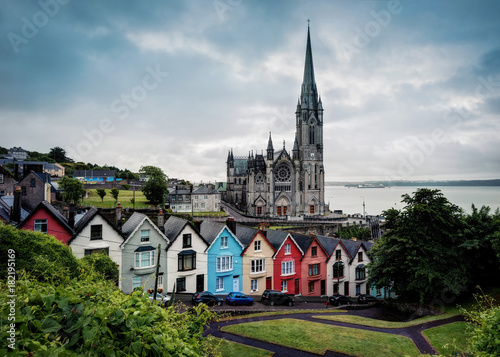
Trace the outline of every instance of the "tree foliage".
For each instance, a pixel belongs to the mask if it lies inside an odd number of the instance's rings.
[[[118,189],[115,187],[110,190],[111,194],[115,200],[115,205],[118,200],[119,193],[120,193]]]
[[[80,202],[85,194],[85,190],[82,183],[78,179],[74,179],[65,175],[59,182],[60,187],[64,190],[63,197],[66,202],[70,202],[72,199],[76,203]]]
[[[58,163],[73,162],[73,160],[66,156],[66,151],[62,148],[57,146],[52,148],[51,147],[50,151],[47,156],[48,156],[54,160]]]
[[[147,175],[148,179],[142,187],[142,191],[145,196],[150,202],[157,203],[163,203],[165,195],[168,194],[167,181],[167,177],[161,168],[153,166],[142,166],[140,170],[140,174]]]
[[[464,260],[463,250],[460,246],[462,241],[461,232],[463,225],[461,209],[447,200],[439,190],[419,189],[412,196],[405,194],[402,201],[407,205],[401,210],[391,209],[385,212],[387,232],[383,236],[369,251],[373,262],[368,265],[369,275],[369,284],[379,287],[391,286],[401,297],[422,303],[427,302],[444,293],[458,294],[465,290],[468,282],[466,265],[456,263]]]
[[[371,233],[369,228],[365,228],[354,226],[350,227],[341,227],[336,234],[339,237],[343,239],[347,239],[349,240],[354,237],[360,240],[366,241],[370,239],[371,237]]]
[[[103,201],[103,200],[106,195],[107,194],[105,189],[101,188],[97,188],[96,191],[96,192],[101,199],[102,203]]]
[[[118,285],[119,270],[116,264],[108,255],[103,252],[100,253],[87,255],[80,260],[81,267],[88,269],[87,270],[96,272],[102,275],[106,279]]]

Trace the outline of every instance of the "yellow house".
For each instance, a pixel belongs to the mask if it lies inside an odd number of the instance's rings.
[[[267,289],[272,289],[273,269],[273,257],[276,251],[276,250],[266,237],[267,232],[260,227],[258,231],[253,230],[253,237],[242,253],[242,262],[243,266],[242,273],[242,293],[255,295],[260,294]]]

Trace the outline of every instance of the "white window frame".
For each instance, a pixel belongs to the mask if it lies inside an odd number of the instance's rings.
[[[163,275],[158,275],[158,289],[163,289]]]
[[[218,277],[220,278],[216,278],[216,291],[223,291],[224,289],[224,278],[222,277]]]
[[[288,292],[287,287],[287,282],[289,281],[285,280],[282,280],[281,283],[281,291],[284,292]]]
[[[136,277],[132,277],[132,289],[134,289],[138,287],[141,287],[142,289],[142,277],[140,276],[134,276]]]
[[[233,256],[221,256],[216,258],[216,271],[219,272],[224,272],[233,270]]]
[[[284,254],[287,255],[291,254],[291,245],[292,244],[288,243],[284,245]]]
[[[254,251],[257,252],[261,252],[262,250],[262,241],[258,240],[254,241]]]
[[[152,251],[140,252],[136,252],[135,255],[135,259],[134,263],[135,269],[139,269],[150,268],[155,266],[155,250],[150,250]],[[149,265],[145,266],[141,266],[143,261],[148,261]],[[150,256],[147,258],[142,255],[146,255],[146,254]]]
[[[221,237],[221,244],[220,248],[223,249],[227,249],[228,247],[228,237]]]
[[[150,230],[141,230],[141,239],[140,237],[141,243],[149,243],[150,241]],[[146,235],[145,233],[147,233],[147,237]]]
[[[46,219],[35,219],[34,222],[34,231],[45,233],[49,232],[48,231],[48,220]],[[45,227],[45,231],[41,229],[44,225]]]
[[[281,266],[281,275],[294,275],[295,273],[295,261],[293,260],[289,261],[282,261]]]
[[[252,279],[251,282],[251,291],[258,291],[258,280],[256,279]]]
[[[263,259],[259,259],[251,260],[251,274],[256,274],[266,272],[265,259],[266,258],[261,258]]]

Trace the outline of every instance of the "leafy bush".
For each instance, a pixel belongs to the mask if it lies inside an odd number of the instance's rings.
[[[65,245],[50,235],[26,230],[19,230],[9,225],[5,225],[0,222],[0,252],[3,256],[0,260],[0,280],[5,280],[7,275],[7,259],[4,259],[8,250],[12,248],[15,252],[15,262],[17,271],[24,270],[28,271],[34,279],[41,281],[63,282],[65,280],[78,276],[80,272],[79,267],[79,262],[72,253],[69,247]]]
[[[466,320],[470,323],[468,331],[470,338],[471,351],[475,353],[476,356],[500,356],[500,306],[496,305],[494,300],[491,296],[484,295],[474,295],[478,304],[475,309],[468,311],[463,311],[466,316]]]
[[[124,190],[129,190],[131,186],[130,184],[123,184],[121,185]]]
[[[82,258],[80,261],[82,268],[83,268],[90,272],[95,272],[102,275],[106,279],[111,281],[117,284],[119,276],[119,270],[116,264],[108,255],[103,252],[96,254],[91,254]]]
[[[201,306],[184,313],[179,313],[174,306],[164,309],[150,302],[148,297],[139,292],[128,295],[123,294],[111,283],[105,280],[95,281],[88,277],[56,286],[49,283],[39,282],[25,278],[16,281],[16,343],[15,350],[10,349],[5,342],[0,345],[0,355],[4,355],[69,356],[169,356],[173,355],[200,356],[211,348],[209,340],[203,340],[203,329],[205,324],[215,316],[210,310],[205,309]],[[10,310],[5,282],[0,282],[0,318],[6,322]],[[0,328],[0,340],[8,341],[10,324],[3,324]]]

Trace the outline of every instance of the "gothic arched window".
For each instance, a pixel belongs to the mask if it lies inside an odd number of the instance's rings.
[[[315,127],[314,123],[311,123],[309,127],[309,144],[315,144]]]

